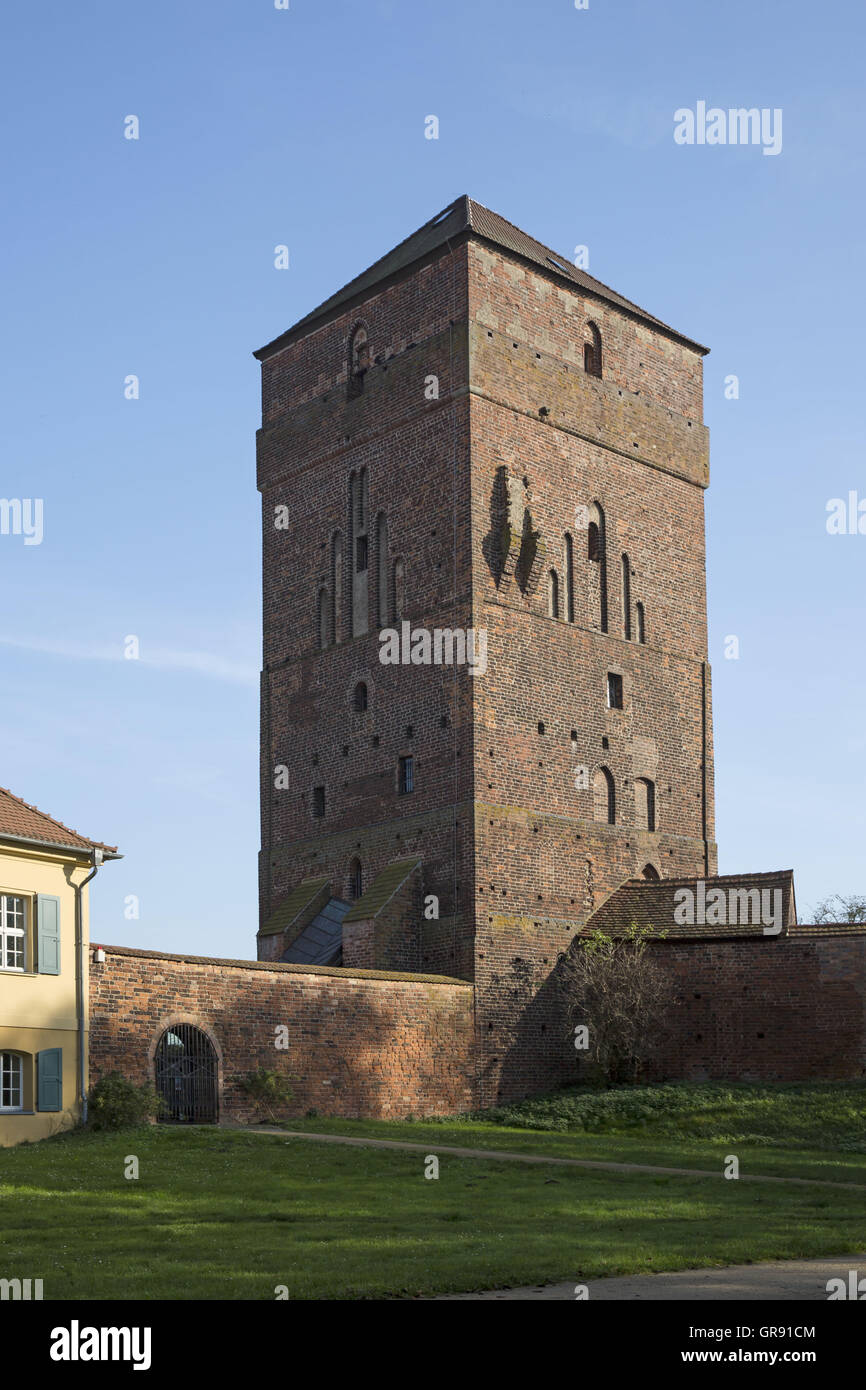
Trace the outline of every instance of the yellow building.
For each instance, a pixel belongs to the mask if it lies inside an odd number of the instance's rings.
[[[88,886],[103,861],[120,858],[115,848],[87,839],[0,787],[0,1146],[44,1138],[76,1123],[87,1112]]]

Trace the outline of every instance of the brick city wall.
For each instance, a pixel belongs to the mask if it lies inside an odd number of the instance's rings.
[[[137,1083],[154,1080],[153,1059],[158,1039],[171,1024],[190,1023],[207,1031],[219,1056],[220,1118],[252,1119],[253,1112],[237,1078],[260,1067],[290,1073],[294,1092],[291,1114],[304,1115],[310,1108],[327,1115],[386,1117],[456,1113],[472,1107],[473,1063],[473,994],[471,986],[430,976],[418,977],[189,957],[105,946],[105,963],[92,962],[90,976],[90,1082],[115,1069]],[[288,1025],[289,1050],[275,1049],[275,1027]]]
[[[866,932],[831,935],[824,929],[811,936],[802,926],[791,936],[734,940],[697,940],[655,943],[652,948],[669,982],[672,999],[666,1034],[647,1074],[650,1081],[715,1080],[773,1082],[863,1079],[866,1075]],[[568,1036],[555,959],[544,958],[545,934],[528,922],[493,920],[490,938],[479,942],[490,993],[479,997],[479,1104],[491,1105],[583,1080],[585,1072]],[[562,951],[568,947],[569,926],[562,923]]]
[[[653,1065],[652,1079],[787,1081],[860,1079],[866,1076],[866,933],[801,935],[803,926],[793,935],[778,938],[658,944],[653,948],[671,973],[675,996],[671,1033]]]

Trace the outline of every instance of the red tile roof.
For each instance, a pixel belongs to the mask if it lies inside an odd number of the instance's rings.
[[[83,836],[37,808],[25,802],[5,788],[0,788],[0,840],[6,837],[30,841],[34,843],[55,845],[84,850],[98,848],[110,854],[116,854],[116,846],[109,846]]]
[[[585,935],[597,929],[614,936],[626,931],[632,923],[645,928],[652,927],[658,932],[664,932],[667,939],[684,938],[710,938],[737,936],[763,936],[763,924],[746,923],[678,925],[675,918],[675,894],[678,889],[687,888],[697,895],[698,882],[703,882],[708,893],[712,888],[780,891],[783,910],[782,935],[788,935],[796,922],[793,870],[781,870],[748,874],[645,880],[629,880],[607,898],[583,927],[580,934]]]

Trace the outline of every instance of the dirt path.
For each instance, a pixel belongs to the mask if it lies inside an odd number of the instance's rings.
[[[832,1278],[841,1278],[848,1289],[850,1271],[858,1271],[859,1277],[866,1276],[866,1252],[839,1257],[766,1263],[592,1280],[585,1285],[590,1301],[742,1301],[828,1301],[827,1281]],[[439,1296],[435,1301],[458,1300],[575,1301],[576,1280],[560,1284]]]
[[[506,1151],[442,1145],[430,1140],[424,1143],[297,1131],[265,1126],[249,1126],[225,1122],[222,1127],[295,1139],[354,1146],[419,1152],[423,1154],[450,1155],[461,1158],[476,1158],[491,1161],[510,1161],[531,1164],[542,1164],[625,1173],[641,1173],[695,1177],[723,1178],[722,1170],[711,1170],[565,1158]],[[866,1191],[866,1184],[819,1179],[742,1174],[737,1181],[790,1185],[815,1186]]]

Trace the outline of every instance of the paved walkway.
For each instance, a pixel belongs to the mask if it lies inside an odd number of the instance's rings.
[[[827,1281],[832,1278],[841,1278],[849,1288],[849,1271],[859,1271],[859,1277],[866,1277],[866,1256],[866,1252],[839,1257],[767,1263],[592,1280],[585,1285],[590,1301],[769,1301],[828,1301]],[[506,1289],[441,1296],[433,1301],[454,1300],[575,1301],[576,1280],[554,1285]]]
[[[316,1142],[417,1152],[438,1155],[447,1154],[461,1158],[476,1158],[492,1161],[511,1161],[529,1164],[553,1165],[615,1172],[719,1178],[723,1177],[721,1169],[711,1170],[565,1158],[509,1151],[441,1145],[429,1140],[423,1143],[298,1131],[266,1126],[252,1126],[223,1122],[222,1127]],[[866,1191],[866,1184],[820,1179],[741,1174],[738,1181],[747,1182],[825,1187]]]

